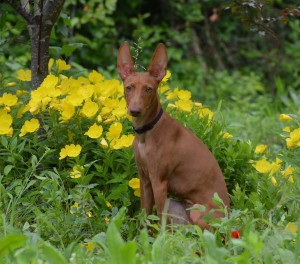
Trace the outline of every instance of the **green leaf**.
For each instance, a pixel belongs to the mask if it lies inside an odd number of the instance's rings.
[[[6,167],[5,165],[4,171],[4,175],[6,175],[7,176],[12,169],[13,168],[15,167],[12,165],[7,165]]]
[[[4,136],[2,136],[1,139],[1,144],[6,148],[8,148],[8,141],[6,137]]]
[[[79,48],[83,47],[85,45],[82,43],[71,43],[73,44],[63,45],[62,49],[63,53],[67,56],[69,56],[73,53],[72,52]]]
[[[111,257],[112,263],[113,263],[117,264],[122,263],[122,259],[121,250],[125,243],[124,242],[114,222],[111,222],[107,230],[107,243],[109,252]]]
[[[13,234],[7,236],[1,240],[0,241],[0,259],[4,258],[6,256],[11,252],[23,246],[27,239],[27,237],[23,235],[18,234]]]
[[[42,251],[46,259],[46,262],[51,264],[51,263],[55,264],[59,263],[61,264],[68,263],[67,261],[59,251],[54,247],[50,244],[46,242],[43,242],[43,244]]]
[[[135,241],[132,241],[127,243],[122,247],[121,252],[121,263],[124,264],[128,264],[135,263],[135,258],[137,245]]]

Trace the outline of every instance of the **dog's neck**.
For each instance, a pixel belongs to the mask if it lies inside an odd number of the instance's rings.
[[[163,113],[161,104],[160,104],[158,100],[155,101],[147,111],[145,115],[141,117],[133,117],[133,128],[137,135],[141,135],[141,136],[154,127],[159,121]]]

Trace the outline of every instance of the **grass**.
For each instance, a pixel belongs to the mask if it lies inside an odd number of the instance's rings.
[[[277,97],[275,101],[263,93],[252,92],[250,84],[247,88],[250,94],[247,98],[239,85],[233,98],[224,98],[213,113],[210,109],[190,101],[188,91],[177,92],[166,81],[161,88],[161,95],[164,107],[176,118],[188,127],[207,144],[218,160],[225,176],[231,199],[231,213],[222,219],[208,219],[214,231],[203,231],[197,226],[166,226],[165,220],[160,227],[156,215],[146,216],[144,212],[139,212],[139,199],[129,185],[129,181],[137,176],[132,149],[127,145],[130,140],[131,124],[126,115],[119,106],[123,104],[122,87],[117,80],[104,80],[100,74],[94,72],[87,76],[76,79],[60,76],[61,72],[54,68],[46,90],[43,85],[36,95],[49,98],[38,105],[34,105],[36,93],[27,94],[19,91],[26,88],[26,82],[18,80],[12,88],[2,87],[5,92],[0,100],[0,120],[13,119],[6,132],[0,136],[0,263],[180,263],[298,263],[300,256],[300,234],[297,230],[299,225],[300,183],[299,146],[287,147],[288,138],[293,138],[293,132],[299,128],[299,115],[297,107],[285,107]],[[67,104],[63,108],[67,96],[80,90],[85,100],[97,104],[97,114],[91,115],[83,110],[85,101],[75,107],[73,115],[66,115],[74,109]],[[222,79],[227,78],[220,96],[231,88],[232,80],[222,74],[210,90],[219,89]],[[103,133],[97,139],[85,134],[93,124],[102,125]],[[44,121],[43,126],[31,132],[32,127],[25,127],[25,121],[41,117]],[[291,120],[284,122],[279,120],[280,113],[293,114]],[[17,104],[8,103],[5,93],[17,96]],[[267,144],[266,150],[260,154],[254,150],[258,144]],[[65,157],[62,150],[68,146],[72,149]],[[74,154],[76,145],[81,145],[81,153]],[[290,126],[290,132],[282,131],[285,126]],[[256,78],[252,78],[254,87],[258,87]],[[26,131],[25,136],[20,136],[20,131]]]

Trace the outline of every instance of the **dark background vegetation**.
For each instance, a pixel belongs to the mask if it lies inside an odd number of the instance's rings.
[[[164,1],[160,0],[151,1],[133,0],[72,0],[66,1],[63,9],[51,35],[51,57],[66,59],[79,69],[96,69],[109,75],[116,75],[115,65],[117,49],[122,41],[128,40],[135,45],[135,50],[144,53],[138,57],[138,62],[145,68],[157,43],[162,42],[167,45],[169,56],[169,68],[173,74],[174,79],[184,88],[191,90],[198,99],[207,100],[223,95],[221,91],[207,91],[207,87],[214,86],[223,79],[230,78],[228,85],[225,89],[232,90],[231,86],[246,76],[250,76],[249,81],[262,82],[265,91],[274,96],[281,88],[285,90],[299,90],[300,48],[300,23],[296,0],[292,1],[275,0],[271,1],[253,1],[189,0]],[[0,35],[0,54],[1,76],[2,81],[10,77],[8,73],[17,69],[30,66],[30,61],[28,35],[25,22],[8,4],[1,4]],[[240,93],[256,93],[257,91],[250,91],[241,87]],[[284,83],[286,87],[278,87],[280,80]],[[262,92],[261,87],[257,87],[258,93]]]

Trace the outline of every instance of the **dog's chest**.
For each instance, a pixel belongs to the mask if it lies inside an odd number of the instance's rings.
[[[155,151],[153,148],[153,146],[149,146],[149,144],[142,142],[136,142],[134,149],[136,160],[137,166],[144,171],[144,173],[148,174],[148,172],[152,170],[150,169],[156,167],[156,162],[157,164],[156,158],[154,153]]]

